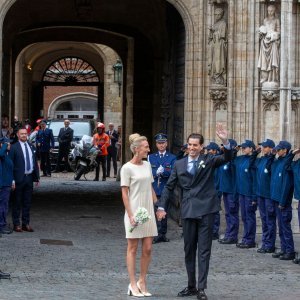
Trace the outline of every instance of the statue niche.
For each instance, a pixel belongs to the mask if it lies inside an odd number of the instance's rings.
[[[221,8],[216,8],[214,12],[215,18],[215,24],[212,26],[210,28],[208,43],[210,46],[210,51],[209,74],[211,78],[212,83],[214,84],[226,86],[227,78],[227,44],[228,40],[227,31],[227,23],[223,18],[224,14],[224,10]]]
[[[274,87],[278,87],[279,79],[280,52],[280,20],[275,16],[276,9],[274,5],[269,5],[267,9],[268,15],[264,20],[263,25],[259,27],[260,49],[258,63],[258,68],[260,71],[260,82],[263,86]]]

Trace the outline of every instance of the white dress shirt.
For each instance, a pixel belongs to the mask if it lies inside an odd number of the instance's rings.
[[[164,152],[158,152],[160,157],[162,157],[160,156],[164,157],[166,153],[166,149]]]
[[[20,144],[22,149],[25,163],[25,168],[24,173],[27,174],[31,174],[33,171],[33,154],[31,148],[27,142],[23,142],[19,141]],[[28,154],[29,152],[30,167],[29,171],[27,171],[26,158],[26,156],[25,143],[27,144]]]
[[[195,160],[198,161],[199,157],[198,155],[195,159],[194,157],[194,159],[189,156],[188,157],[187,171],[190,173],[191,173],[191,171],[194,165],[194,163],[193,163]]]

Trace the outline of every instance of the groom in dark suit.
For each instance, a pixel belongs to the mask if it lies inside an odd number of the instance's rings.
[[[211,250],[214,218],[216,213],[220,210],[220,204],[214,184],[214,170],[231,159],[231,154],[230,145],[227,139],[227,132],[220,123],[218,124],[216,133],[221,140],[225,147],[223,155],[215,156],[208,154],[201,154],[204,145],[204,139],[202,135],[194,133],[189,136],[187,141],[188,145],[189,155],[185,158],[175,162],[171,175],[163,191],[159,204],[159,209],[157,213],[158,219],[165,217],[165,211],[172,192],[177,184],[182,189],[181,212],[183,227],[185,257],[185,261],[188,278],[188,286],[177,294],[180,297],[196,295],[198,299],[204,300],[208,299],[204,291],[207,287],[207,280]],[[198,247],[198,290],[196,287],[196,255]]]
[[[14,228],[14,231],[19,232],[26,231],[33,232],[33,228],[29,225],[30,221],[30,212],[33,186],[33,182],[39,183],[39,170],[36,158],[36,149],[30,144],[27,141],[28,134],[26,129],[19,129],[17,134],[18,138],[18,142],[12,145],[9,154],[14,166],[13,171],[13,185],[14,193],[12,211],[12,215]],[[21,208],[22,210],[22,228],[20,225],[20,220]]]

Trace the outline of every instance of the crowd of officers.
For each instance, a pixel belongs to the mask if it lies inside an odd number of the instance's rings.
[[[219,238],[220,214],[216,213],[213,231],[213,238],[221,244],[234,244],[241,249],[255,248],[257,243],[256,238],[256,212],[258,207],[261,220],[262,232],[261,246],[257,249],[257,253],[272,253],[273,257],[282,260],[291,260],[295,263],[300,264],[300,259],[296,257],[291,223],[292,219],[292,204],[293,198],[298,201],[298,219],[300,227],[300,149],[292,150],[289,141],[280,141],[277,146],[270,138],[265,140],[256,146],[252,140],[245,140],[240,146],[234,139],[229,139],[230,145],[233,150],[233,159],[215,170],[215,186],[219,196],[219,202],[223,199],[225,214],[226,228],[224,237]],[[163,134],[157,134],[155,138],[158,151],[149,156],[154,178],[153,188],[159,198],[171,172],[172,167],[176,159],[180,159],[186,155],[188,150],[185,145],[177,158],[166,150],[167,136]],[[219,155],[223,152],[222,147],[211,141],[203,150],[212,155]],[[167,228],[166,224],[158,224],[159,236],[154,239],[154,243],[169,241],[166,237]],[[240,214],[243,225],[243,233],[241,241],[238,239]],[[277,226],[280,240],[280,251],[276,250],[275,246]]]
[[[256,251],[259,253],[273,253],[272,256],[281,260],[292,260],[296,263],[300,263],[300,259],[295,258],[295,251],[291,224],[292,218],[292,204],[293,198],[300,201],[300,168],[299,149],[291,150],[291,144],[286,141],[280,141],[276,147],[272,139],[267,139],[256,146],[251,140],[246,140],[238,146],[236,140],[230,139],[230,144],[234,152],[234,156],[233,160],[218,168],[215,173],[215,187],[218,192],[220,200],[223,198],[225,211],[226,229],[224,237],[218,240],[220,244],[236,244],[237,248],[247,249],[256,247],[256,210],[259,209],[262,228],[262,239],[260,248]],[[222,152],[222,148],[212,141],[205,149],[213,155],[218,155]],[[214,239],[218,238],[220,218],[218,213],[215,218],[214,231]],[[238,242],[239,222],[239,209],[243,224],[243,234],[241,242]],[[277,227],[278,226],[280,241],[280,251],[275,251],[275,246]],[[298,219],[300,228],[300,206],[298,202]],[[242,154],[237,155],[241,148]]]

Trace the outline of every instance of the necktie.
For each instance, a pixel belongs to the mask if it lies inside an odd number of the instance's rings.
[[[197,160],[195,160],[191,161],[192,164],[192,169],[191,167],[190,173],[191,175],[195,175],[196,171],[196,166]]]
[[[25,150],[26,166],[26,171],[30,171],[31,168],[30,163],[29,153],[27,143],[23,144],[25,145]]]
[[[163,154],[160,154],[160,158],[163,158]]]

